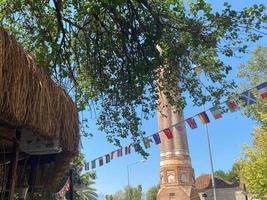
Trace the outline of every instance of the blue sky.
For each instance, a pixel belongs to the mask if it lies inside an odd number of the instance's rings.
[[[252,131],[257,123],[245,117],[239,112],[227,113],[219,120],[214,120],[208,112],[211,122],[209,128],[212,149],[213,161],[215,170],[221,169],[226,171],[230,169],[235,160],[240,157],[241,147],[243,143],[251,143],[252,137]],[[106,194],[113,194],[127,185],[127,165],[134,162],[141,160],[141,156],[133,152],[131,155],[117,158],[110,163],[101,167],[96,170],[97,174],[97,178],[95,186],[99,193]],[[159,183],[159,146],[154,145],[147,151],[150,155],[145,163],[140,163],[129,167],[130,171],[130,184],[134,186],[141,184],[145,192],[151,187]],[[192,130],[187,126],[187,133],[193,168],[197,177],[203,173],[209,173],[210,169],[208,157],[208,152],[204,126],[197,120],[199,128]],[[82,139],[82,143],[83,147],[82,151],[85,155],[87,162],[112,151],[117,148],[106,141],[105,134],[97,130],[96,123],[96,116],[91,117],[88,113],[90,124],[90,131],[95,135],[90,139]],[[230,79],[234,79],[239,82],[236,78],[237,69],[240,64],[246,62],[249,57],[249,53],[239,58],[233,58],[224,60],[234,68],[229,77]],[[265,0],[229,0],[228,2],[232,4],[235,9],[241,9],[242,7],[251,5],[255,3],[266,3]],[[153,118],[143,124],[143,129],[149,134],[157,132],[157,118]],[[184,112],[186,118],[199,113],[202,109],[198,107],[194,107],[189,103]],[[212,4],[215,10],[222,8],[223,0],[208,0]],[[257,45],[267,46],[267,40],[264,39],[250,47],[252,49]],[[124,144],[130,143],[130,141],[124,140]]]

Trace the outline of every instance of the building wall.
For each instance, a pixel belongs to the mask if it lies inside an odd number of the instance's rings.
[[[217,200],[246,200],[245,195],[245,193],[239,188],[220,188],[216,189],[216,194]],[[200,199],[203,200],[214,200],[213,197],[213,190],[211,189],[209,189],[206,191],[199,192]],[[249,194],[247,200],[252,200],[252,198]],[[204,192],[207,196],[208,197],[204,197]]]

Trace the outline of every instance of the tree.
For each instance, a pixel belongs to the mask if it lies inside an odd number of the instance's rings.
[[[157,199],[157,195],[160,188],[160,187],[161,186],[157,185],[152,187],[147,191],[146,196],[146,200],[156,200]]]
[[[239,173],[241,182],[245,184],[248,191],[255,195],[258,199],[267,199],[267,101],[259,98],[257,92],[254,92],[255,96],[257,96],[257,103],[253,104],[253,105],[246,108],[244,113],[249,117],[258,121],[260,127],[254,129],[253,140],[253,146],[245,145],[242,153],[243,157],[238,161],[239,169]],[[241,66],[240,75],[242,77],[247,78],[246,83],[249,85],[246,87],[251,87],[257,84],[267,80],[267,47],[258,47],[253,53],[251,58],[247,64]]]
[[[233,82],[229,82],[226,78],[231,68],[220,59],[219,55],[234,56],[236,52],[245,52],[247,47],[246,42],[259,40],[263,33],[261,27],[267,20],[264,5],[254,5],[239,12],[232,9],[230,4],[226,3],[224,9],[220,12],[213,11],[211,5],[202,0],[190,1],[186,5],[183,0],[171,0],[167,1],[155,0],[116,0],[112,1],[104,0],[94,1],[50,0],[32,1],[10,0],[2,0],[0,4],[0,23],[14,34],[27,50],[32,54],[39,65],[47,69],[50,75],[73,96],[79,110],[99,108],[98,121],[99,129],[106,133],[109,142],[120,145],[120,139],[130,135],[135,143],[142,139],[144,132],[140,130],[142,119],[137,110],[141,110],[145,119],[154,114],[158,104],[158,87],[163,91],[169,100],[170,104],[180,109],[186,105],[185,97],[175,101],[177,93],[188,92],[195,105],[201,105],[210,100],[215,104],[234,87]],[[209,94],[205,95],[202,91],[194,68],[197,65],[202,67],[208,80],[214,84],[208,86]],[[163,50],[161,54],[158,50],[157,45]],[[140,148],[140,153],[146,154]],[[175,86],[179,83],[179,88]],[[159,73],[162,68],[163,72]]]
[[[262,199],[267,199],[267,134],[266,130],[260,128],[256,128],[254,132],[254,144],[251,146],[245,146],[242,155],[243,153],[243,158],[239,160],[241,181],[246,185],[248,191],[255,195],[257,198]]]
[[[105,195],[105,200],[114,200],[112,195]]]
[[[124,189],[117,192],[113,195],[106,195],[106,200],[129,200],[127,199],[134,200],[142,200],[142,194],[143,196],[142,190],[142,186],[140,185],[136,186],[138,187],[134,187],[128,186],[124,188]]]
[[[213,173],[217,176],[218,176],[223,179],[229,181],[233,183],[239,183],[239,177],[238,172],[239,174],[239,168],[238,163],[234,163],[234,166],[233,164],[232,169],[227,172],[226,172],[222,170],[218,170]]]
[[[245,78],[246,82],[245,87],[247,88],[251,88],[258,84],[262,83],[267,80],[267,47],[257,47],[253,52],[251,57],[247,64],[244,64],[240,66],[239,75],[239,77],[244,78]],[[259,122],[262,127],[263,128],[267,130],[267,122],[266,118],[267,114],[267,103],[266,101],[261,99],[262,98],[258,98],[257,103],[245,108],[245,112],[244,114],[253,119]],[[255,95],[258,96],[257,92]]]

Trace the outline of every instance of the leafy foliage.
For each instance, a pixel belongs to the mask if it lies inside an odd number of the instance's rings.
[[[157,195],[160,188],[160,187],[161,186],[157,185],[152,187],[147,191],[146,196],[146,200],[156,200],[157,199]]]
[[[126,187],[122,190],[117,192],[113,195],[106,195],[106,200],[123,200],[127,199],[136,200],[142,200],[142,187],[143,186],[139,185],[136,187],[130,187],[132,186]]]
[[[258,97],[257,102],[251,106],[245,109],[245,114],[253,119],[258,120],[260,127],[254,129],[254,135],[253,133],[254,141],[252,146],[245,145],[242,153],[243,157],[238,161],[239,169],[239,174],[242,182],[246,185],[249,192],[253,194],[260,199],[267,199],[267,101]],[[253,53],[251,58],[247,64],[241,66],[240,72],[240,76],[247,79],[246,84],[247,87],[251,87],[255,85],[267,80],[267,47],[257,47]],[[257,95],[257,92],[254,93]]]
[[[232,169],[227,172],[226,172],[222,170],[218,170],[213,173],[217,176],[218,176],[223,179],[229,181],[233,183],[239,183],[239,174],[238,176],[239,171],[239,167],[237,163],[234,163],[233,167],[232,168]]]
[[[267,80],[267,47],[257,47],[253,52],[251,57],[247,64],[244,64],[240,66],[239,77],[245,78],[246,82],[245,86],[243,87],[250,88],[254,87],[254,86],[264,82]],[[261,99],[258,94],[257,92],[253,93],[258,97],[257,102],[257,103],[250,106],[246,108],[244,114],[260,123],[261,127],[267,130],[267,122],[266,118],[267,114],[267,103],[266,101]]]
[[[243,154],[243,158],[239,160],[240,170],[241,181],[246,184],[248,191],[255,195],[257,198],[262,199],[267,199],[267,134],[266,130],[258,128],[256,128],[254,134],[254,144],[251,146],[245,146],[244,149]]]
[[[226,81],[226,77],[231,67],[223,63],[219,56],[224,55],[229,57],[234,56],[236,52],[246,52],[246,42],[258,40],[261,36],[261,27],[267,20],[264,5],[254,5],[239,12],[232,9],[227,2],[222,12],[213,12],[211,5],[202,0],[192,1],[187,5],[181,0],[176,1],[146,0],[116,0],[112,1],[102,0],[97,1],[57,0],[28,1],[22,0],[2,0],[0,4],[0,23],[14,34],[34,57],[39,65],[47,69],[51,76],[72,95],[80,111],[90,108],[92,112],[95,105],[99,108],[98,123],[100,129],[106,133],[109,142],[120,145],[120,138],[124,138],[130,135],[134,142],[141,140],[144,133],[140,129],[142,118],[146,119],[153,114],[158,105],[158,87],[168,98],[170,104],[180,109],[186,105],[185,98],[181,98],[177,101],[177,94],[188,92],[195,105],[200,105],[208,101],[216,103],[234,87],[234,83]],[[206,95],[202,93],[200,85],[194,68],[198,64],[205,72],[205,76],[212,84],[207,88],[211,94]],[[157,50],[157,45],[163,49],[161,53]],[[140,117],[138,109],[143,113]],[[146,154],[140,149],[140,153]]]

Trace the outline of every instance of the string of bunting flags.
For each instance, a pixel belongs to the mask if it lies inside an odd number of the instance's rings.
[[[174,127],[180,132],[183,131],[183,127],[182,122],[186,122],[191,129],[195,129],[199,127],[196,122],[195,117],[198,117],[200,121],[204,124],[210,123],[210,119],[206,111],[210,111],[210,112],[215,120],[222,118],[222,112],[215,107],[209,109],[199,113],[193,116],[183,120],[163,130],[161,130],[156,133],[150,135],[143,138],[143,144],[145,148],[150,148],[153,141],[157,145],[161,143],[161,137],[166,137],[169,139],[173,139],[173,134],[171,129]],[[101,167],[105,164],[109,163],[116,157],[123,157],[123,150],[125,155],[131,154],[131,147],[134,147],[135,150],[141,144],[137,143],[132,143],[122,148],[122,147],[95,159],[85,163],[85,169],[86,171],[95,169],[98,161],[98,166]],[[256,103],[256,99],[254,95],[253,96],[253,91],[256,89],[262,99],[267,99],[267,81],[257,86],[238,95],[238,99],[244,102],[244,105],[249,106]],[[240,109],[239,104],[238,106],[237,100],[231,100],[233,99],[222,102],[221,105],[226,104],[230,111],[234,112]],[[162,135],[163,132],[163,136]]]
[[[70,179],[68,178],[66,182],[62,188],[59,192],[55,193],[55,197],[58,198],[63,198],[68,191],[69,193],[70,187]]]

